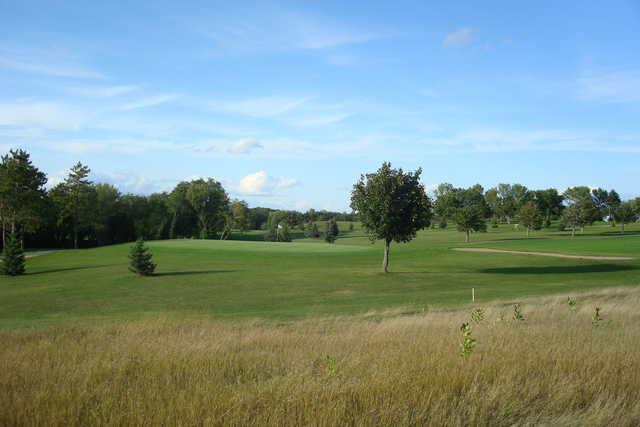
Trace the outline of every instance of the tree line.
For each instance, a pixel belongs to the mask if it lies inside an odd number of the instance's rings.
[[[6,244],[9,234],[19,236],[20,245],[32,247],[89,247],[134,241],[140,238],[151,240],[183,238],[228,239],[231,231],[264,230],[267,236],[273,227],[286,223],[288,227],[303,227],[314,221],[338,220],[351,221],[358,219],[353,214],[310,209],[306,212],[282,211],[261,207],[250,208],[244,200],[232,200],[219,182],[210,178],[179,182],[171,192],[154,193],[149,195],[122,194],[115,186],[105,183],[95,183],[90,180],[91,168],[79,162],[72,167],[62,182],[47,189],[47,176],[32,163],[29,153],[23,150],[12,150],[0,159],[0,223],[2,230],[2,247]]]

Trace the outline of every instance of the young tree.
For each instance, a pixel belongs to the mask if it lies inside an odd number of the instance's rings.
[[[487,229],[485,216],[483,211],[479,206],[469,205],[456,209],[455,221],[457,226],[457,230],[465,233],[465,242],[470,242],[470,232],[483,232]]]
[[[529,238],[531,229],[541,227],[542,221],[539,212],[536,206],[533,202],[526,202],[520,210],[520,222],[526,229],[526,234]]]
[[[636,221],[638,217],[635,207],[632,202],[627,202],[620,203],[613,212],[613,217],[621,226],[621,233],[624,234],[625,230],[625,224],[631,223]]]
[[[431,202],[425,191],[424,187],[420,182],[421,168],[413,173],[409,172],[405,173],[402,169],[392,169],[390,163],[384,162],[377,172],[361,176],[360,180],[353,187],[351,198],[351,208],[359,215],[363,227],[367,232],[371,240],[382,239],[384,243],[384,253],[382,265],[382,270],[385,274],[388,270],[390,245],[392,241],[399,242],[407,242],[414,238],[417,231],[429,226],[431,218]]]
[[[143,239],[139,238],[131,249],[129,257],[130,261],[129,271],[144,276],[150,276],[155,272],[156,265],[152,260],[153,255],[146,246]]]
[[[434,205],[434,213],[438,220],[439,228],[446,228],[448,224],[448,220],[454,217],[456,208],[455,189],[453,185],[449,183],[443,183],[438,185],[437,189],[434,192],[436,198]]]
[[[23,250],[21,246],[20,240],[15,232],[11,232],[6,240],[2,255],[2,262],[0,266],[0,272],[5,275],[15,276],[25,274],[25,258]]]
[[[46,175],[33,165],[27,152],[23,150],[11,150],[8,155],[1,156],[0,165],[0,219],[2,223],[2,242],[6,243],[6,230],[10,225],[10,231],[15,233],[34,232],[43,221],[42,213],[46,195],[44,187],[47,181]],[[19,242],[22,246],[22,238]]]
[[[578,227],[583,231],[585,226],[592,223],[597,220],[602,219],[601,213],[595,204],[589,188],[583,186],[581,187],[573,187],[566,190],[564,194],[565,200],[571,210],[572,211],[563,216],[564,222],[572,227],[572,236],[575,235],[575,228]]]
[[[325,241],[329,243],[334,243],[339,233],[339,229],[337,223],[332,217],[330,220],[326,222]]]
[[[289,230],[289,226],[287,222],[282,222],[277,225],[277,229],[276,233],[278,242],[291,242],[291,239]]]
[[[582,227],[586,224],[585,211],[581,209],[578,204],[574,204],[567,207],[563,212],[561,219],[561,228],[571,228],[571,236],[575,237],[576,228]]]

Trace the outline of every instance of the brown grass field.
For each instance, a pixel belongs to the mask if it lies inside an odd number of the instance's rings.
[[[317,319],[279,324],[271,322],[223,322],[206,319],[175,319],[161,318],[78,327],[62,326],[41,330],[0,331],[0,425],[477,425],[640,426],[640,288],[618,288],[578,295],[576,311],[570,310],[564,295],[521,301],[526,321],[512,321],[512,304],[485,305],[485,320],[472,327],[478,345],[468,358],[460,357],[460,323],[469,320],[472,305],[460,311],[432,311],[419,315],[404,316],[397,313],[374,313],[368,316]],[[593,327],[592,318],[595,306],[602,307],[603,326]]]

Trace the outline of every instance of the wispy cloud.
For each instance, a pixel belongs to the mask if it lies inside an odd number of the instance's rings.
[[[266,195],[274,193],[276,191],[292,187],[299,184],[299,180],[288,177],[273,177],[268,175],[265,171],[261,170],[247,175],[240,180],[236,190],[241,194],[256,195]]]
[[[140,86],[136,85],[124,85],[102,86],[92,85],[94,86],[68,86],[67,90],[72,93],[89,98],[112,98],[130,93],[140,89]]]
[[[27,101],[16,101],[18,102],[0,103],[0,126],[36,128],[63,129],[77,129],[86,121],[86,114],[80,110],[63,104],[51,102]]]
[[[296,50],[321,50],[365,43],[385,37],[380,33],[361,29],[350,26],[325,18],[298,13],[265,13],[252,16],[243,15],[242,19],[230,20],[223,22],[214,23],[214,28],[208,29],[203,33],[213,41],[217,48],[225,52],[239,53],[261,51]]]
[[[599,73],[589,72],[577,79],[577,85],[576,93],[578,98],[582,100],[610,103],[636,102],[640,101],[640,70],[626,70],[624,71],[600,72]]]
[[[243,139],[232,144],[227,148],[227,152],[233,154],[248,154],[255,150],[264,148],[262,144],[255,140],[251,139]]]
[[[0,49],[0,67],[23,72],[39,74],[55,77],[82,79],[104,79],[107,77],[103,73],[76,63],[68,58],[64,55],[59,53],[40,50],[26,49]]]
[[[268,97],[255,98],[219,103],[214,103],[210,104],[210,108],[215,111],[219,111],[259,118],[260,117],[274,117],[292,111],[312,99],[308,97],[298,97],[272,96]]]
[[[157,106],[177,99],[181,95],[175,94],[160,94],[156,95],[147,97],[134,101],[125,104],[119,108],[123,111],[128,111],[137,109],[146,108]]]
[[[443,46],[448,47],[463,47],[469,44],[473,41],[475,30],[469,27],[463,27],[453,32],[446,34],[443,40]]]

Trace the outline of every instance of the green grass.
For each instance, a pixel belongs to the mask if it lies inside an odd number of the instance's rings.
[[[614,262],[548,258],[506,254],[455,253],[451,248],[465,246],[463,235],[451,229],[423,231],[412,243],[391,245],[391,274],[379,274],[382,251],[381,243],[372,244],[357,230],[345,234],[333,245],[301,238],[292,243],[268,243],[261,241],[262,232],[250,232],[233,237],[254,241],[214,241],[182,240],[149,242],[159,266],[155,277],[136,277],[127,270],[129,244],[77,251],[69,249],[28,259],[28,276],[0,279],[0,327],[5,328],[140,318],[148,315],[207,316],[224,319],[260,318],[278,321],[330,315],[346,315],[385,310],[419,311],[432,306],[452,307],[469,302],[473,286],[479,303],[498,299],[514,301],[525,296],[572,292],[602,287],[637,285],[640,281],[640,260]],[[523,231],[506,226],[473,236],[472,247],[561,252],[573,254],[638,256],[640,252],[640,226],[629,226],[627,235],[621,236],[605,225],[593,227],[573,239],[566,233],[548,230],[533,233],[532,239],[525,239]]]

